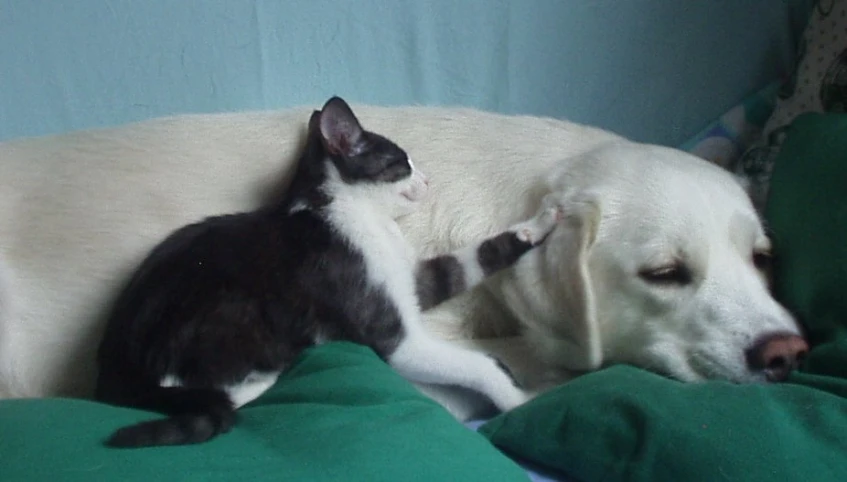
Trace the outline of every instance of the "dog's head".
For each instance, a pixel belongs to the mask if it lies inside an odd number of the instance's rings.
[[[583,371],[614,363],[630,363],[687,381],[725,379],[741,382],[782,380],[807,349],[795,319],[770,295],[767,277],[772,248],[762,224],[744,190],[732,175],[709,163],[674,149],[626,143],[606,146],[571,161],[550,182],[551,189],[559,194],[568,219],[554,232],[536,256],[528,257],[514,274],[513,282],[504,285],[504,293],[548,362],[570,370]]]

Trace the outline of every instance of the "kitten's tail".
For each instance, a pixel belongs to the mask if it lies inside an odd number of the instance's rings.
[[[118,448],[134,448],[154,446],[194,444],[204,442],[220,434],[228,432],[236,420],[236,413],[232,402],[225,391],[217,389],[202,389],[179,387],[157,387],[145,393],[145,402],[138,405],[169,414],[169,418],[143,422],[118,429],[105,442],[107,446]]]

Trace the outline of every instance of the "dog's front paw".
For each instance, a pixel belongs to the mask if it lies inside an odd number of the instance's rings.
[[[531,219],[515,226],[514,230],[519,240],[533,245],[537,245],[544,241],[557,225],[564,217],[564,211],[556,196],[549,194],[542,199],[540,207],[535,216]]]

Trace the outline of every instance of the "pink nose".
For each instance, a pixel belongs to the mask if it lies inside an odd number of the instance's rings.
[[[746,359],[750,369],[763,372],[768,381],[776,382],[785,380],[791,371],[796,369],[809,349],[807,342],[800,336],[784,332],[778,332],[765,335],[746,350]]]

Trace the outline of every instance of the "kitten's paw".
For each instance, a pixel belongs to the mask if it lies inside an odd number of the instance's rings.
[[[502,385],[496,390],[492,400],[497,408],[502,412],[506,412],[528,401],[532,398],[532,394],[525,391],[512,372],[506,364],[498,358],[492,355],[486,355],[492,360],[500,371],[506,375],[509,385]]]
[[[521,389],[514,387],[509,392],[499,394],[498,398],[495,402],[495,406],[502,412],[507,412],[529,401],[533,397]]]
[[[514,226],[513,229],[517,237],[520,241],[535,245],[541,244],[553,230],[557,224],[564,219],[564,210],[553,194],[548,194],[542,199],[540,208],[534,217],[529,220]]]
[[[511,381],[513,386],[519,388],[523,388],[519,381],[516,378],[514,374],[508,366],[500,359],[492,355],[488,354],[487,356],[493,360],[499,369],[507,375]]]

